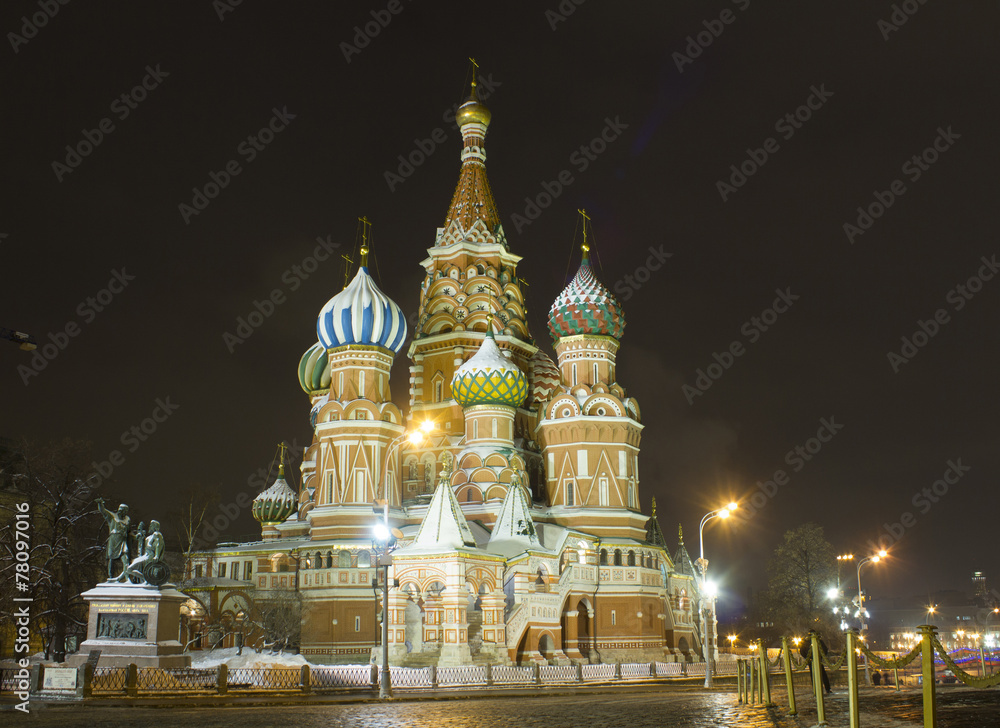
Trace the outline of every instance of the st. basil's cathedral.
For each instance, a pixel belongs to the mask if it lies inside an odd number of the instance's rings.
[[[285,598],[292,591],[301,602],[300,652],[314,663],[357,663],[379,653],[381,603],[372,530],[388,500],[388,523],[398,538],[389,569],[388,640],[390,664],[433,665],[690,661],[702,658],[697,580],[683,540],[672,558],[655,517],[642,513],[639,462],[642,410],[616,378],[616,358],[625,327],[623,308],[590,267],[586,237],[577,274],[551,305],[548,320],[557,362],[537,346],[529,331],[516,254],[508,245],[487,178],[484,140],[492,115],[477,98],[474,82],[471,95],[455,114],[463,139],[460,174],[447,215],[424,259],[418,319],[411,339],[402,309],[377,287],[363,260],[352,280],[319,311],[316,341],[301,358],[297,377],[310,402],[311,444],[303,455],[298,493],[280,476],[252,504],[263,533],[259,542],[226,544],[194,554],[185,591],[201,602],[200,612],[233,617],[251,601]],[[409,413],[405,415],[390,397],[390,371],[395,357],[409,343]]]

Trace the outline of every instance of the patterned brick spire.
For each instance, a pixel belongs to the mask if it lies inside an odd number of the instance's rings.
[[[460,176],[443,227],[444,234],[437,239],[437,245],[441,246],[467,239],[482,243],[496,244],[500,221],[487,176],[485,166],[486,156],[484,142],[491,115],[488,109],[478,100],[475,80],[473,80],[470,96],[458,109],[456,116],[463,138]]]

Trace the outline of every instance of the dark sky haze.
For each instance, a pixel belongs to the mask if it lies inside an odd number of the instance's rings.
[[[0,223],[0,324],[64,344],[39,372],[15,345],[0,341],[0,435],[48,441],[67,436],[92,440],[97,459],[121,455],[112,477],[142,519],[166,514],[186,483],[220,484],[224,503],[234,500],[282,440],[307,443],[309,402],[295,379],[299,356],[316,340],[315,315],[344,284],[341,255],[352,248],[359,215],[374,221],[373,275],[408,315],[416,311],[423,260],[447,209],[458,175],[461,140],[447,112],[467,95],[469,55],[479,61],[493,118],[487,139],[488,172],[511,249],[521,256],[532,335],[552,354],[545,315],[578,264],[577,207],[593,219],[598,277],[620,297],[627,317],[617,377],[644,410],[640,494],[644,512],[655,495],[661,526],[671,540],[680,521],[695,559],[699,517],[734,496],[749,499],[763,481],[781,480],[744,521],[706,528],[706,553],[731,595],[766,585],[765,562],[786,529],[817,520],[837,550],[868,554],[867,542],[895,531],[891,561],[865,570],[865,589],[886,597],[968,586],[973,569],[1000,585],[995,535],[1000,429],[996,418],[1000,289],[997,232],[999,8],[993,1],[904,3],[912,16],[886,2],[562,2],[461,3],[243,2],[221,15],[219,3],[66,3],[39,28],[21,27],[42,11],[38,2],[11,0],[0,9],[5,194]],[[282,301],[242,344],[223,338],[276,289]],[[197,215],[182,211],[228,164],[239,169]],[[527,207],[562,174],[572,181],[527,225]],[[395,400],[406,406],[408,360],[400,355],[393,376]],[[374,15],[389,21],[356,52],[345,50]],[[401,181],[386,181],[421,146],[430,153]],[[144,441],[123,433],[155,413],[163,420]],[[329,259],[316,262],[317,236],[340,246]],[[253,533],[256,525],[245,512],[230,535]],[[247,140],[271,123],[267,145]]]

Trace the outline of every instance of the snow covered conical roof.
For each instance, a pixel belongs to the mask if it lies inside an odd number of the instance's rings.
[[[424,550],[435,547],[449,550],[465,546],[475,547],[476,543],[465,517],[456,499],[449,480],[441,477],[412,546],[418,549]]]
[[[487,550],[509,557],[523,552],[531,548],[542,548],[535,527],[529,512],[528,502],[523,490],[517,481],[509,487],[488,544]]]

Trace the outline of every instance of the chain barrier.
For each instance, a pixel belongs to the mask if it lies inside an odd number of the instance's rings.
[[[846,651],[841,654],[839,661],[835,663],[831,663],[826,654],[820,653],[820,657],[822,664],[832,671],[838,671],[844,663],[846,658]]]
[[[991,675],[979,677],[974,676],[964,670],[956,664],[935,634],[933,640],[934,648],[947,666],[954,674],[957,678],[967,685],[978,688],[987,688],[1000,684],[1000,671]]]
[[[766,651],[765,654],[765,658],[771,667],[778,667],[782,654],[784,647],[783,645],[778,651],[776,657],[772,660],[766,657]]]
[[[905,667],[915,660],[921,654],[921,644],[918,643],[908,654],[895,660],[881,658],[873,652],[864,644],[859,642],[857,646],[867,657],[872,664],[879,668],[901,668]]]

